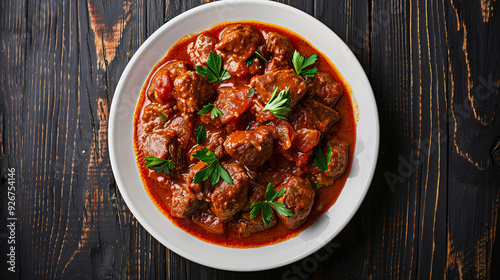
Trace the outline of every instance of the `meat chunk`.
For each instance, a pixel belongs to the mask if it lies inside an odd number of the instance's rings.
[[[250,219],[250,212],[246,212],[241,214],[240,219],[237,225],[238,231],[241,236],[247,237],[256,232],[262,231],[272,227],[277,223],[277,219],[275,214],[273,213],[270,221],[268,225],[265,225],[262,219],[261,213],[260,211],[254,219]]]
[[[230,87],[222,87],[217,90],[218,92],[217,101],[216,99],[215,105],[222,113],[220,119],[223,124],[225,124],[233,120],[241,115],[249,108],[252,103],[253,97],[249,97],[251,88],[247,87],[239,86],[234,86]]]
[[[180,75],[175,79],[174,84],[174,96],[177,101],[177,106],[180,111],[187,113],[194,113],[198,111],[202,108],[202,105],[206,104],[212,97],[215,93],[215,90],[205,77],[201,75],[194,71],[189,71]]]
[[[282,119],[276,118],[272,120],[265,123],[268,126],[274,128],[271,131],[275,140],[277,140],[277,147],[280,150],[288,150],[292,145],[292,143],[297,136],[297,134],[289,122]]]
[[[267,47],[267,51],[271,54],[272,57],[266,66],[265,72],[268,73],[274,72],[280,70],[293,69],[292,59],[293,57],[294,49],[288,37],[278,33],[274,32],[270,32],[265,34],[265,38]]]
[[[191,66],[187,63],[182,61],[176,61],[178,62],[173,62],[162,65],[155,73],[151,80],[152,81],[147,91],[148,98],[154,103],[156,102],[161,104],[165,104],[166,100],[170,99],[174,97],[173,92],[173,82],[176,77],[185,72],[191,70]]]
[[[248,199],[247,192],[248,194],[249,178],[242,166],[236,162],[228,162],[226,163],[222,163],[222,167],[228,172],[232,179],[233,183],[232,185],[221,179],[218,184],[216,184],[211,197],[210,210],[223,222],[227,221],[230,219],[244,206]]]
[[[156,119],[160,118],[163,122],[164,123],[172,112],[174,110],[168,105],[161,105],[157,103],[152,103],[144,107],[143,113],[141,119],[145,122],[155,121]]]
[[[288,160],[281,154],[277,154],[275,153],[268,162],[270,168],[267,169],[260,172],[258,178],[256,178],[256,181],[261,184],[267,186],[268,183],[271,183],[275,186],[279,186],[287,182],[291,176],[302,176],[308,169],[301,167],[297,167],[292,161]]]
[[[206,127],[207,137],[205,141],[202,145],[197,146],[191,151],[191,155],[195,154],[199,149],[206,148],[211,151],[215,153],[218,158],[223,158],[227,154],[224,147],[224,142],[228,132],[224,129],[218,128]]]
[[[202,161],[199,161],[199,162],[189,168],[189,170],[188,174],[186,178],[186,183],[189,189],[196,195],[199,200],[201,200],[206,197],[207,197],[208,193],[208,187],[207,187],[205,182],[197,183],[193,182],[195,174],[199,171],[207,167],[209,165]]]
[[[312,114],[301,105],[299,105],[295,107],[294,108],[291,114],[287,118],[289,122],[296,131],[297,131],[304,128],[312,129],[316,129],[316,128],[314,121],[318,118]]]
[[[264,61],[256,55],[252,55],[247,62],[250,60],[251,63],[249,67],[248,65],[249,73],[252,76],[256,75],[260,73],[262,68],[264,68],[266,62]],[[260,45],[262,46],[258,46],[256,52],[257,52],[267,60],[268,60],[268,55],[267,50],[265,45]]]
[[[193,214],[192,219],[193,222],[199,225],[208,231],[217,234],[223,234],[225,230],[225,224],[214,214],[209,210],[211,209],[206,209]]]
[[[207,112],[207,113],[199,115],[200,119],[201,122],[207,125],[206,127],[208,127],[221,128],[223,125],[220,119],[220,116],[215,116],[217,117],[212,118],[211,113],[211,111]]]
[[[315,72],[314,78],[306,77],[307,89],[307,97],[314,99],[330,107],[334,106],[339,98],[343,93],[343,89],[342,84],[333,80],[331,76],[327,73],[321,72]]]
[[[186,166],[187,146],[192,134],[192,127],[193,125],[188,116],[178,113],[168,115],[167,121],[161,120],[164,124],[162,126],[155,129],[149,134],[144,134],[144,136],[140,137],[140,150],[144,151],[144,157],[152,156],[164,159],[172,160],[175,166],[175,170],[179,170]]]
[[[226,138],[227,134],[226,130],[224,129],[216,129],[208,128],[207,131],[207,138],[205,142],[202,146],[214,152],[218,158],[223,158],[226,154],[226,152],[224,146],[224,142]]]
[[[202,34],[197,37],[196,41],[188,46],[188,52],[191,60],[195,66],[199,66],[206,65],[209,55],[210,51],[215,51],[216,40],[213,36]]]
[[[149,169],[148,172],[148,177],[152,180],[157,182],[159,186],[165,189],[170,189],[170,180],[171,176],[163,173],[159,173],[155,170],[153,169]]]
[[[224,144],[225,150],[231,157],[248,166],[254,168],[262,165],[271,157],[273,150],[273,137],[270,129],[266,126],[262,126],[248,131],[237,131],[232,133],[226,140]]]
[[[277,87],[278,91],[289,89],[290,91],[290,108],[293,108],[298,102],[306,93],[306,84],[303,78],[295,74],[294,70],[282,70],[258,76],[252,77],[250,85],[255,88],[255,92],[259,97],[265,104],[269,101],[273,92]]]
[[[179,170],[183,168],[186,164],[186,156],[177,137],[168,134],[162,133],[152,133],[152,134],[145,136],[145,138],[141,144],[140,150],[144,151],[144,157],[148,157],[151,156],[163,159],[170,159],[175,166],[175,170]]]
[[[247,212],[251,210],[251,205],[256,202],[263,201],[265,198],[266,186],[259,184],[251,183],[249,189],[248,194],[249,192],[249,198],[247,202],[243,208],[242,207],[242,211]]]
[[[338,112],[331,108],[313,99],[304,100],[305,107],[313,117],[314,122],[316,127],[321,133],[328,132],[332,125],[339,120],[340,116]]]
[[[182,149],[186,150],[188,148],[189,140],[192,136],[193,124],[191,121],[189,116],[181,113],[176,113],[176,114],[169,116],[167,122],[166,120],[165,126],[164,133],[172,137],[174,137],[178,140],[180,144]]]
[[[162,70],[166,71],[166,72],[171,79],[174,80],[180,75],[188,71],[192,71],[192,67],[189,63],[182,61],[175,61],[177,62],[173,62],[163,65]]]
[[[332,151],[331,158],[330,162],[328,164],[328,168],[327,175],[335,179],[336,178],[343,174],[347,166],[348,160],[348,145],[346,142],[342,141],[335,137],[330,137],[326,142],[325,147],[332,147]]]
[[[257,121],[262,123],[271,120],[276,119],[276,118],[272,113],[272,112],[267,110],[265,111],[263,110],[266,104],[265,104],[260,100],[258,98],[254,98],[252,104],[249,109],[249,112],[254,116]]]
[[[144,108],[140,121],[144,124],[144,132],[149,133],[160,130],[164,128],[166,122],[173,111],[173,104],[160,105],[159,103],[151,103]]]
[[[231,25],[227,27],[219,34],[220,40],[216,45],[216,51],[218,55],[222,57],[223,63],[223,67],[229,74],[241,77],[248,75],[249,69],[246,64],[246,60],[252,56],[260,43],[260,37],[256,31],[249,25],[238,24],[234,25]]]
[[[171,187],[172,192],[171,205],[171,212],[170,210],[172,216],[180,218],[184,218],[187,214],[194,210],[199,206],[200,202],[197,197],[188,187],[184,182],[180,182],[174,181]]]
[[[285,204],[287,208],[292,211],[293,215],[288,217],[281,215],[277,213],[279,217],[287,228],[294,229],[300,226],[307,218],[312,208],[314,201],[315,192],[313,189],[309,180],[300,177],[292,176],[288,181],[283,187],[286,188],[285,194],[276,200]]]
[[[319,184],[326,186],[332,185],[335,179],[342,175],[345,171],[347,167],[349,158],[348,151],[348,144],[344,141],[340,140],[334,136],[329,135],[324,141],[325,141],[322,148],[325,158],[330,147],[332,148],[331,158],[329,163],[327,165],[327,169],[326,173],[321,170],[313,163],[311,163],[312,169],[310,167],[312,175],[311,179],[315,180]]]

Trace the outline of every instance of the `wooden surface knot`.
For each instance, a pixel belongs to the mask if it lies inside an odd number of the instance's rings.
[[[491,153],[493,163],[498,167],[500,167],[500,138],[499,136],[496,140],[496,141],[492,148]]]

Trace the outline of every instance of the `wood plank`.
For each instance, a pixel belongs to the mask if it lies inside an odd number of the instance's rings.
[[[18,238],[15,244],[8,244],[11,231],[7,229],[8,217],[20,217],[21,213],[19,205],[20,201],[21,175],[21,167],[24,161],[22,151],[24,147],[23,141],[19,141],[22,137],[22,130],[18,129],[25,122],[22,109],[25,98],[24,94],[26,86],[26,75],[25,71],[26,59],[26,51],[28,46],[27,29],[27,1],[18,1],[14,2],[1,1],[0,6],[0,26],[2,26],[0,40],[0,62],[3,66],[0,70],[0,170],[1,177],[0,184],[0,249],[1,257],[0,267],[2,275],[8,275],[10,279],[16,279],[20,277],[19,269],[16,268],[14,272],[9,272],[8,258],[6,254],[11,254],[11,246],[15,246],[16,266],[19,267],[21,247]],[[13,194],[8,194],[8,175],[11,168],[15,169],[15,189],[10,188]],[[11,216],[8,210],[8,197],[15,197],[15,210]],[[14,233],[17,238],[21,235],[20,221],[16,221]]]
[[[449,154],[448,231],[448,251],[447,274],[449,278],[459,277],[465,279],[488,279],[491,273],[493,280],[500,275],[497,256],[496,262],[492,261],[493,250],[498,222],[500,187],[500,169],[493,161],[490,153],[493,145],[500,135],[500,127],[498,94],[500,79],[500,70],[498,66],[500,61],[500,39],[498,35],[500,28],[500,19],[497,15],[500,8],[499,1],[446,1],[447,9],[447,39],[449,47],[448,58],[448,96],[450,100],[449,129]]]
[[[143,42],[166,21],[187,10],[209,1],[200,0],[82,1],[4,1],[0,3],[1,28],[0,111],[0,209],[0,250],[3,256],[7,249],[6,238],[7,168],[16,167],[17,239],[18,273],[6,275],[15,278],[74,278],[271,279],[343,279],[347,278],[404,279],[441,278],[455,279],[500,278],[500,245],[495,241],[500,201],[500,159],[495,162],[492,151],[500,136],[498,91],[500,86],[499,50],[500,2],[489,0],[458,1],[454,0],[370,1],[279,0],[316,17],[337,33],[353,51],[370,78],[378,104],[381,124],[381,147],[377,171],[370,191],[361,208],[343,232],[316,254],[282,268],[252,273],[237,273],[208,268],[185,259],[164,247],[140,226],[126,206],[113,180],[107,148],[107,126],[110,104],[117,82],[128,61]],[[3,261],[0,266],[3,280],[7,266]]]
[[[417,221],[418,229],[418,253],[416,279],[444,278],[445,274],[446,254],[446,227],[447,213],[446,206],[448,187],[447,177],[448,172],[447,130],[446,115],[447,96],[448,92],[446,86],[447,77],[446,66],[446,35],[444,6],[443,2],[426,0],[411,7],[417,10],[419,33],[418,39],[419,45],[419,74],[421,93],[420,99],[422,128],[420,141],[418,146],[421,159],[421,171],[419,217]]]
[[[381,127],[381,139],[380,156],[371,194],[373,218],[371,222],[372,238],[372,266],[377,268],[372,275],[376,278],[401,278],[405,279],[443,277],[446,228],[447,151],[445,142],[440,142],[447,130],[447,124],[441,120],[446,111],[446,86],[445,56],[446,45],[442,2],[425,1],[413,1],[373,2],[371,24],[371,49],[372,53],[371,80],[379,108]]]
[[[136,18],[146,14],[142,3],[92,1],[88,3],[68,1],[31,3],[19,1],[4,2],[3,8],[6,30],[2,30],[3,47],[2,58],[11,69],[1,74],[8,77],[2,85],[2,98],[9,109],[7,115],[2,114],[9,131],[5,152],[11,163],[18,171],[18,210],[22,218],[18,223],[20,277],[31,279],[79,277],[91,278],[112,276],[119,277],[165,277],[165,249],[144,230],[132,216],[116,189],[110,167],[107,146],[107,122],[110,101],[117,82],[133,50],[137,49],[147,36],[143,29],[145,20]],[[158,24],[152,11],[149,22]],[[130,27],[131,18],[138,24]],[[8,168],[5,163],[2,157],[2,168]]]
[[[296,263],[301,268],[303,273],[311,274],[321,279],[369,278],[372,269],[370,258],[370,209],[371,201],[369,193],[357,213],[343,231],[332,241],[315,255],[311,256],[309,260],[304,259]],[[348,46],[354,52],[369,78],[370,74],[370,40],[369,31],[370,21],[369,1],[324,1],[315,1],[314,16],[335,32]],[[318,269],[311,273],[309,268],[313,266],[314,261],[318,262]],[[319,256],[329,256],[323,261]],[[293,275],[300,276],[299,272]]]

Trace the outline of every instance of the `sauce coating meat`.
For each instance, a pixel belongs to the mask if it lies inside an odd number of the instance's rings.
[[[198,34],[185,37],[175,44],[151,72],[142,90],[135,114],[134,129],[134,146],[141,176],[148,194],[160,210],[177,226],[200,239],[223,246],[238,247],[258,247],[280,242],[293,237],[311,225],[334,204],[344,185],[350,170],[354,149],[356,127],[348,86],[328,59],[302,38],[288,30],[271,24],[251,21],[219,24]],[[294,58],[297,54],[313,61],[301,70]]]
[[[273,137],[269,127],[265,126],[261,126],[251,130],[243,131],[236,131],[229,135],[224,144],[225,149],[230,156],[248,166],[253,168],[262,166],[272,155],[273,151]]]
[[[313,206],[315,193],[309,180],[310,179],[293,176],[283,186],[286,190],[282,197],[278,198],[278,202],[284,203],[288,209],[292,211],[293,215],[289,216],[285,216],[278,213],[279,217],[287,228],[294,229],[301,225],[305,220],[309,214]]]

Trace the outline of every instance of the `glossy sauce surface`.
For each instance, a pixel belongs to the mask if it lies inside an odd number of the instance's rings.
[[[315,65],[320,71],[328,73],[336,81],[342,84],[344,91],[334,108],[340,115],[340,120],[333,125],[330,132],[349,145],[348,163],[345,172],[334,181],[333,185],[323,187],[316,190],[315,201],[307,220],[295,229],[289,229],[278,219],[275,226],[243,238],[237,231],[238,218],[236,217],[226,222],[225,232],[221,234],[210,232],[193,222],[193,218],[199,218],[200,213],[196,210],[190,213],[184,219],[171,216],[171,198],[173,189],[159,183],[162,179],[151,169],[145,167],[144,160],[146,156],[141,148],[144,137],[150,132],[147,127],[141,120],[145,113],[145,109],[151,102],[148,98],[146,93],[153,82],[152,78],[157,70],[166,64],[175,61],[182,61],[189,62],[188,45],[194,42],[200,34],[208,34],[219,39],[219,33],[227,26],[235,23],[222,23],[200,33],[184,37],[171,48],[163,59],[152,70],[142,90],[135,114],[134,129],[134,145],[136,152],[138,165],[144,185],[150,197],[164,215],[170,219],[175,225],[189,233],[205,241],[224,246],[245,248],[263,246],[283,241],[295,236],[310,226],[335,203],[350,173],[356,138],[356,126],[350,94],[350,88],[327,58],[316,49],[294,33],[280,27],[264,23],[251,22],[242,22],[251,26],[261,34],[263,32],[274,31],[289,37],[293,47],[303,55],[319,54],[319,58]],[[272,175],[255,172],[252,176],[261,180],[270,176],[272,180],[290,177],[293,171],[299,169],[295,164],[286,160],[281,156],[273,156],[272,160],[281,162],[275,168]],[[231,78],[227,83],[223,83],[218,87],[231,86],[242,86],[250,84],[250,78]],[[196,144],[193,135],[186,135],[190,138],[187,150],[191,152]],[[168,186],[183,185],[182,180],[178,179]],[[207,139],[209,139],[211,133],[220,133],[220,131],[209,129]],[[187,155],[190,167],[196,162]],[[196,119],[193,129],[201,123]],[[241,103],[245,103],[245,96],[241,96]],[[184,174],[188,173],[190,169],[186,168]],[[312,161],[312,155],[308,160]]]

